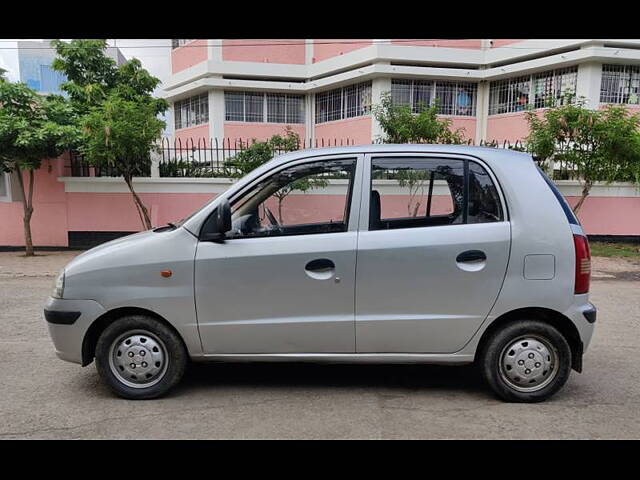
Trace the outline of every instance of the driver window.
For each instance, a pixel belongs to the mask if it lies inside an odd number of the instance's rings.
[[[238,238],[342,232],[347,230],[351,188],[355,169],[355,159],[339,159],[300,164],[282,170],[261,181],[239,199],[232,204],[232,230],[227,233],[227,238]]]

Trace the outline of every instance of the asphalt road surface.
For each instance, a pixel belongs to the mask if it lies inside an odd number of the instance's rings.
[[[0,253],[0,439],[25,438],[114,438],[118,439],[165,438],[223,439],[230,438],[284,438],[307,439],[349,438],[368,439],[395,438],[519,438],[536,439],[559,438],[640,438],[640,261],[594,259],[596,273],[592,282],[592,300],[599,309],[595,336],[584,360],[584,373],[573,372],[563,391],[543,404],[509,404],[498,401],[482,383],[473,367],[281,364],[222,364],[192,365],[181,384],[168,397],[150,401],[127,401],[115,397],[101,382],[93,364],[85,368],[56,359],[42,314],[42,307],[53,286],[55,274],[75,253],[45,253],[29,260],[16,253]]]

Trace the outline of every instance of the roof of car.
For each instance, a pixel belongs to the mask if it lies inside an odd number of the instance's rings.
[[[525,153],[502,148],[485,147],[464,145],[442,144],[369,144],[365,145],[328,147],[298,150],[277,156],[270,162],[279,163],[285,162],[295,158],[304,158],[308,157],[354,153],[372,154],[377,153],[443,153],[475,156],[490,163],[503,159],[531,161],[532,155]]]

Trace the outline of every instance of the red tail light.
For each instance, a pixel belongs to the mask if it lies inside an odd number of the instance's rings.
[[[574,294],[584,294],[589,292],[591,269],[591,259],[589,245],[587,237],[579,234],[574,234],[575,258],[576,265],[575,268],[575,283]]]

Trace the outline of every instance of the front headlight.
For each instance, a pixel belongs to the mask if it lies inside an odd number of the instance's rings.
[[[52,295],[54,298],[63,299],[64,287],[65,275],[65,271],[66,270],[62,269],[56,279],[55,284],[55,286]]]

